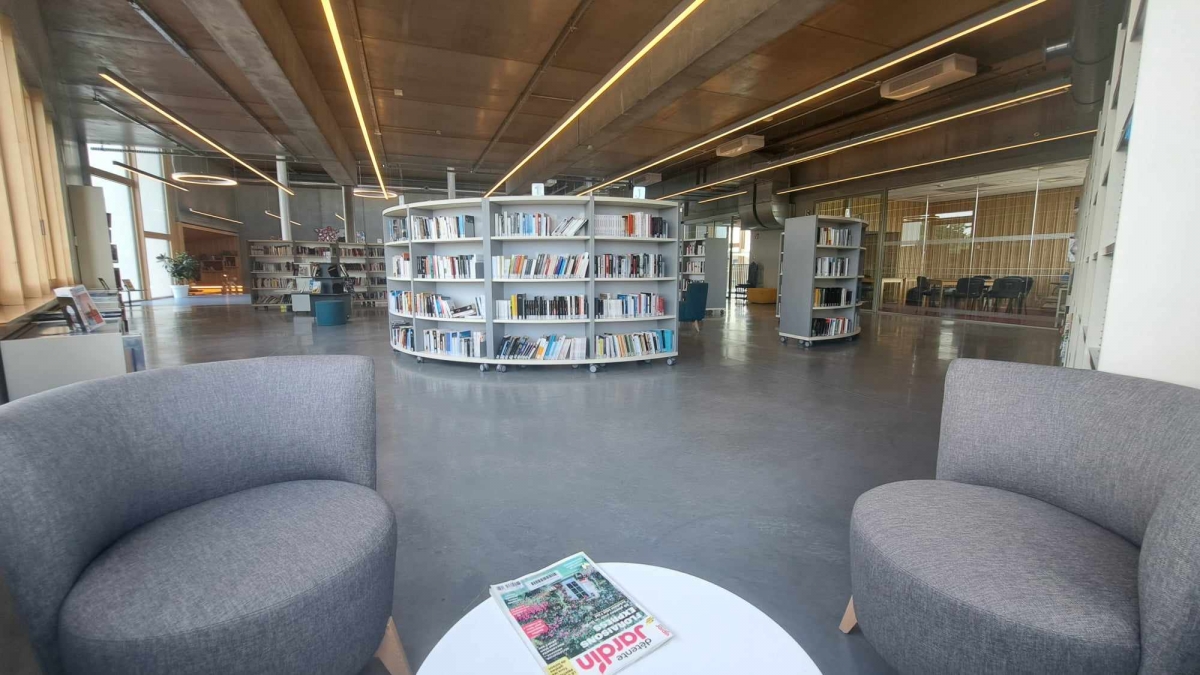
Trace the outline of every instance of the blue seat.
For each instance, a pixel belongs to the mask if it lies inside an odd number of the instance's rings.
[[[696,282],[687,286],[684,299],[681,305],[679,315],[679,322],[690,321],[695,322],[695,326],[698,331],[701,323],[705,316],[709,284],[705,282]]]

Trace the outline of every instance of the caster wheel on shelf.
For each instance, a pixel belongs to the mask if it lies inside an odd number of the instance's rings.
[[[589,367],[589,371],[592,373],[597,373],[599,370],[599,365],[595,364],[591,364]]]
[[[420,364],[424,362],[424,358],[419,356],[418,356],[416,357],[415,358],[417,363]]]
[[[479,368],[481,372],[486,372],[490,369],[489,368],[488,364],[480,364]]]
[[[572,364],[572,369],[578,369],[579,367],[579,365],[577,364],[573,365]]]
[[[507,368],[508,369],[506,365],[498,365],[496,368],[498,372],[503,373],[507,372]]]
[[[669,366],[672,366],[676,364],[676,359],[672,357],[666,360],[666,364]]]
[[[647,359],[648,360],[643,360],[643,363],[646,364],[650,364],[651,362],[651,360]]]
[[[812,347],[812,343],[810,342],[802,342],[801,344],[802,348],[806,349],[810,349]]]
[[[786,345],[788,341],[788,338],[780,336],[782,337],[779,338],[781,343],[782,344]]]

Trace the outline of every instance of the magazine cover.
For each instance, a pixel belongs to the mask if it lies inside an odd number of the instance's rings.
[[[71,287],[63,287],[54,289],[56,297],[60,298],[60,303],[70,320],[74,322],[86,332],[90,332],[106,322],[83,284]]]
[[[491,587],[491,593],[544,671],[550,675],[610,675],[645,656],[672,637],[672,633],[622,589],[582,551],[522,578]]]

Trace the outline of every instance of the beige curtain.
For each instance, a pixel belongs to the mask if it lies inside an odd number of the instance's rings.
[[[0,305],[15,305],[50,295],[53,288],[73,282],[70,241],[67,234],[63,193],[52,124],[48,119],[40,92],[26,90],[19,77],[14,36],[11,21],[0,16]]]

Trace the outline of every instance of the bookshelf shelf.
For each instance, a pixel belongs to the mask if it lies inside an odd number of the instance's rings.
[[[607,363],[664,359],[673,366],[678,354],[677,298],[672,284],[679,280],[679,211],[676,202],[602,197],[513,197],[442,200],[389,207],[383,211],[385,237],[392,237],[384,260],[388,272],[406,271],[426,254],[477,256],[467,264],[483,266],[483,279],[408,278],[390,274],[386,277],[391,336],[389,343],[396,352],[424,359],[477,364],[483,371],[494,365],[502,373],[510,365],[583,365],[596,372]],[[645,254],[662,256],[662,276],[596,279],[592,268],[587,277],[505,278],[494,276],[493,257],[544,254],[553,255],[587,254],[591,268],[601,255]],[[589,314],[602,294],[607,300],[623,294],[654,293],[666,307],[664,316],[563,319],[533,316],[521,319],[492,319],[497,301],[508,302],[511,296],[586,303]],[[553,335],[583,341],[589,358],[538,360],[500,358],[498,354],[507,337],[536,340]],[[405,291],[431,292],[430,284],[455,308],[478,303],[487,318],[449,319],[396,313],[394,295]],[[593,358],[598,336],[618,335],[644,335],[642,344],[660,342],[672,351],[625,358]],[[418,348],[433,344],[434,329],[459,333],[469,330],[482,345],[483,357],[460,357],[399,347],[414,339]],[[595,236],[597,222],[609,227],[623,221],[632,233],[668,233],[667,237]],[[424,239],[409,235],[447,232],[481,235],[472,237]],[[545,234],[561,224],[567,232],[581,220],[585,223],[568,237]],[[398,343],[398,328],[412,326],[413,335]],[[509,234],[516,229],[543,233],[532,236]],[[609,220],[631,214],[645,214],[633,220]],[[671,338],[664,343],[664,331],[671,331]],[[620,285],[597,287],[594,282]],[[408,263],[394,261],[404,255]]]
[[[865,223],[859,219],[813,215],[786,219],[784,235],[786,243],[782,253],[780,290],[778,300],[780,342],[785,344],[792,338],[806,348],[817,342],[854,338],[859,334],[860,280],[864,253],[861,244]]]
[[[404,315],[410,318],[419,320],[445,322],[468,323],[473,323],[482,324],[487,322],[483,317],[467,317],[461,318],[441,317],[426,315],[416,314],[414,315]]]

